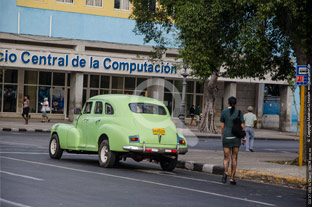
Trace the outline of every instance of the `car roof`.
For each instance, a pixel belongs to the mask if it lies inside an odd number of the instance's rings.
[[[147,97],[134,95],[116,94],[107,94],[105,95],[99,95],[91,97],[89,100],[104,100],[112,102],[135,103],[139,102],[148,103],[152,103],[160,105],[164,105],[163,103],[155,99]]]

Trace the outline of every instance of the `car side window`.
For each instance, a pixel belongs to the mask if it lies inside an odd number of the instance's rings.
[[[109,115],[113,115],[114,113],[113,107],[109,104],[107,102],[105,105],[105,114]]]
[[[103,103],[100,101],[96,101],[95,105],[94,114],[102,114],[103,110]]]
[[[91,112],[92,106],[92,102],[87,102],[83,112],[83,114],[90,114]]]

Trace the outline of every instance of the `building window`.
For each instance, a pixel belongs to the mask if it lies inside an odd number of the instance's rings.
[[[48,72],[25,70],[24,81],[24,95],[28,95],[30,99],[30,113],[41,113],[42,104],[41,104],[44,100],[44,98],[48,98],[49,105],[52,109],[50,113],[64,114],[65,106],[65,91],[68,91],[69,87],[67,85],[66,80],[68,80],[68,76],[66,79],[66,73],[58,72]]]
[[[125,10],[129,10],[129,0],[114,0],[114,8],[116,9]]]
[[[18,71],[16,70],[9,70],[3,69],[5,70],[0,69],[0,111],[7,112],[16,112],[17,110],[17,106],[16,108],[17,102],[17,91],[18,87],[17,83],[18,77]]]
[[[103,7],[103,1],[101,0],[86,0],[86,5],[89,6],[99,7]]]
[[[73,0],[55,0],[58,2],[69,3],[73,3]]]

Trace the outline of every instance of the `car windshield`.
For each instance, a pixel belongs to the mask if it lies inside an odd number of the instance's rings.
[[[129,107],[132,112],[138,113],[155,114],[161,115],[165,115],[167,114],[165,108],[162,106],[157,105],[153,104],[145,103],[131,103],[130,102]]]

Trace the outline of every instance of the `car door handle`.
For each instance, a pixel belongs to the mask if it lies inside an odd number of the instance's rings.
[[[84,121],[88,121],[90,119],[86,118],[85,117]]]
[[[98,124],[101,120],[100,119],[96,121],[96,124]]]

